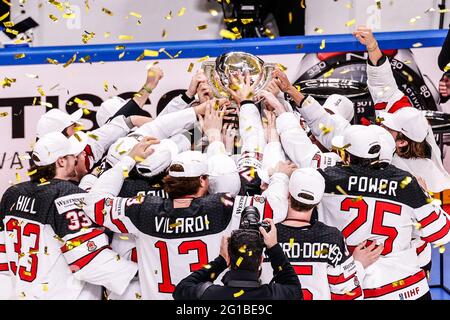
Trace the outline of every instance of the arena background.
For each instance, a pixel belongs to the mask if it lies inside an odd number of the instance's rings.
[[[127,99],[144,83],[147,65],[157,62],[166,75],[151,96],[151,100],[144,108],[155,116],[158,103],[170,91],[186,88],[192,75],[201,65],[203,61],[229,51],[246,51],[257,55],[267,62],[281,63],[292,82],[300,77],[301,61],[304,55],[327,52],[343,52],[364,50],[349,33],[359,24],[367,24],[379,32],[376,36],[382,49],[411,49],[415,62],[423,76],[428,77],[435,88],[442,74],[437,65],[437,57],[448,30],[437,30],[439,23],[439,12],[426,10],[437,7],[439,1],[410,0],[384,1],[381,9],[371,0],[340,1],[328,0],[306,1],[306,18],[305,29],[307,36],[283,37],[272,39],[210,40],[220,39],[219,32],[224,26],[219,22],[223,19],[220,7],[215,1],[180,1],[172,0],[91,2],[88,11],[83,0],[71,1],[75,19],[65,20],[57,8],[47,5],[39,7],[40,1],[30,1],[20,6],[19,0],[14,0],[11,15],[19,20],[31,16],[40,24],[34,31],[33,46],[7,45],[0,51],[0,79],[16,79],[10,87],[0,88],[0,132],[0,196],[10,184],[26,180],[27,161],[21,157],[31,150],[34,141],[37,120],[51,105],[72,113],[78,106],[73,101],[78,98],[87,102],[82,107],[92,111],[82,119],[87,130],[94,126],[95,111],[102,101],[111,96],[120,94]],[[433,261],[432,284],[443,284],[450,288],[449,279],[450,254],[446,252],[442,257],[433,249]],[[168,54],[160,52],[157,57],[146,57],[141,61],[135,61],[145,50],[161,51],[163,47]],[[95,32],[96,36],[91,39],[88,44],[81,44],[81,36],[87,32]],[[446,279],[441,279],[439,258],[445,258],[444,270]],[[142,14],[141,24],[137,26],[135,17],[128,15],[133,11]],[[442,291],[432,291],[435,298],[450,298]],[[134,35],[133,41],[119,40],[117,35]],[[450,103],[439,105],[438,110],[450,112]],[[76,59],[69,67],[62,66],[76,54]],[[102,7],[107,7],[114,15],[101,14]],[[450,14],[446,13],[444,17],[444,26],[448,26]],[[51,14],[59,17],[57,24],[47,17]],[[450,156],[446,156],[444,163],[450,170]],[[58,65],[48,63],[47,58],[58,60]],[[90,61],[82,64],[79,59],[88,56]],[[198,25],[207,25],[207,29],[196,31]],[[218,10],[217,17],[210,14],[210,9]],[[182,7],[186,8],[184,15],[177,15]],[[352,19],[357,20],[352,26],[345,26]],[[195,65],[190,73],[188,69],[191,63]],[[117,45],[124,45],[124,49],[117,50]],[[0,42],[8,43],[1,35]],[[109,32],[111,36],[105,37],[104,32]],[[171,10],[171,20],[166,18]],[[317,27],[323,30],[319,35]],[[166,36],[161,37],[164,29]]]

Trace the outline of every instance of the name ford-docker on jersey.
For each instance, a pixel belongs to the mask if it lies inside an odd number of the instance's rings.
[[[364,299],[379,299],[406,300],[417,299],[429,291],[425,272],[421,269],[412,237],[415,232],[419,233],[422,240],[437,245],[442,245],[450,241],[450,222],[447,216],[439,206],[434,205],[421,188],[414,177],[409,173],[390,165],[384,169],[376,170],[371,168],[356,166],[346,166],[339,164],[321,171],[327,183],[325,194],[319,207],[319,219],[328,225],[337,227],[342,233],[351,252],[360,242],[367,240],[369,245],[371,240],[384,246],[380,258],[366,269],[366,274],[362,283]]]
[[[328,226],[320,222],[313,222],[312,225],[300,227],[289,226],[281,223],[277,224],[277,237],[279,243],[298,276],[302,287],[303,296],[304,300],[349,300],[362,299],[362,290],[360,286],[360,281],[357,276],[357,270],[354,259],[349,253],[342,234],[336,228]],[[269,262],[265,256],[263,264],[261,279],[265,282],[269,282],[272,277],[272,269]]]
[[[94,225],[81,209],[85,194],[82,189],[67,181],[52,179],[48,185],[39,185],[33,182],[25,182],[11,187],[5,192],[0,205],[1,230],[0,257],[0,269],[3,274],[7,273],[11,282],[11,291],[8,298],[15,299],[82,299],[95,297],[83,291],[92,289],[87,284],[101,285],[121,295],[137,271],[137,265],[132,262],[117,258],[117,254],[109,248],[107,237],[104,233],[104,229]]]
[[[220,250],[221,237],[225,234],[229,235],[231,231],[238,228],[242,211],[246,206],[253,205],[258,208],[263,218],[272,218],[276,221],[282,221],[287,215],[288,176],[278,173],[274,174],[268,189],[263,196],[233,196],[221,193],[193,199],[190,206],[186,208],[173,208],[173,200],[154,196],[126,198],[115,197],[120,191],[124,178],[122,172],[123,168],[132,169],[136,161],[127,156],[100,177],[86,198],[86,211],[91,219],[117,233],[129,233],[135,235],[142,295],[142,299],[172,299],[172,294],[177,284],[192,272],[201,268],[216,257]]]

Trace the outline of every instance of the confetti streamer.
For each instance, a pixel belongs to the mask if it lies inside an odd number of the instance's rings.
[[[203,30],[207,29],[207,25],[200,25],[196,27],[197,31]]]
[[[194,65],[194,63],[190,63],[188,67],[188,71],[187,69],[188,72],[192,72]]]
[[[111,16],[113,16],[113,12],[108,9],[103,7],[102,9],[102,13],[103,12],[108,15]]]
[[[233,294],[234,297],[237,298],[243,295],[244,294],[244,290],[241,289],[240,291]]]
[[[58,18],[52,14],[50,14],[49,17],[53,22],[58,22]]]
[[[344,195],[348,195],[343,188],[339,185],[337,185],[336,188],[340,193]]]
[[[289,12],[288,14],[288,18],[289,24],[292,24],[293,17],[292,12]]]
[[[136,17],[137,19],[141,19],[142,17],[142,15],[138,13],[134,12],[133,12],[128,13],[132,16]]]
[[[239,267],[243,260],[243,257],[239,257],[237,261],[236,262],[236,266]]]
[[[183,16],[185,14],[186,10],[186,9],[187,8],[183,7],[179,10],[178,15],[179,16]],[[171,16],[171,11],[170,14]]]
[[[319,26],[318,28],[317,26],[314,30],[314,32],[321,34],[325,31],[321,28]]]
[[[197,62],[201,62],[205,61],[209,59],[209,56],[205,56],[203,57],[198,60],[197,61]]]
[[[324,78],[328,78],[334,73],[335,69],[333,68],[332,68],[324,74]]]
[[[133,40],[134,38],[134,36],[130,35],[120,35],[118,36],[119,40]]]
[[[224,29],[223,28],[220,32],[220,36],[227,39],[235,40],[238,36],[234,33],[228,30]]]
[[[0,17],[0,22],[7,18],[9,16],[10,12],[9,11],[7,12],[1,16]]]
[[[347,21],[345,24],[346,27],[350,27],[354,25],[356,23],[356,19],[352,19],[352,20]]]
[[[326,40],[324,39],[321,41],[320,50],[323,50],[324,49],[326,44]]]
[[[67,67],[75,61],[77,56],[76,53],[72,56],[73,57],[69,59],[63,66],[65,68]]]
[[[341,70],[340,74],[345,74],[351,71],[350,69],[346,69],[342,71]]]
[[[144,50],[144,55],[147,57],[157,57],[159,56],[159,52],[154,50],[146,50],[148,49]]]

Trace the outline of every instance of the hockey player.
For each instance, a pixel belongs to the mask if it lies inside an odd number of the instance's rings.
[[[67,139],[62,133],[54,132],[41,137],[35,146],[31,157],[35,164],[30,173],[31,181],[18,184],[11,187],[4,194],[0,205],[2,238],[6,242],[0,245],[5,249],[8,272],[12,280],[11,299],[99,299],[97,287],[88,284],[101,285],[119,294],[123,292],[137,271],[137,264],[118,258],[116,253],[110,250],[103,228],[96,227],[83,212],[84,191],[68,181],[75,175],[76,157],[84,149],[85,144],[80,142],[74,137]],[[141,157],[145,154],[135,153]]]

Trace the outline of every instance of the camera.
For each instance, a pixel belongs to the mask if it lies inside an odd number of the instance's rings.
[[[249,206],[245,207],[241,214],[241,217],[239,229],[247,229],[259,231],[259,227],[263,227],[268,233],[270,230],[270,224],[262,221],[260,221],[260,215],[259,211],[256,207],[252,206]]]

